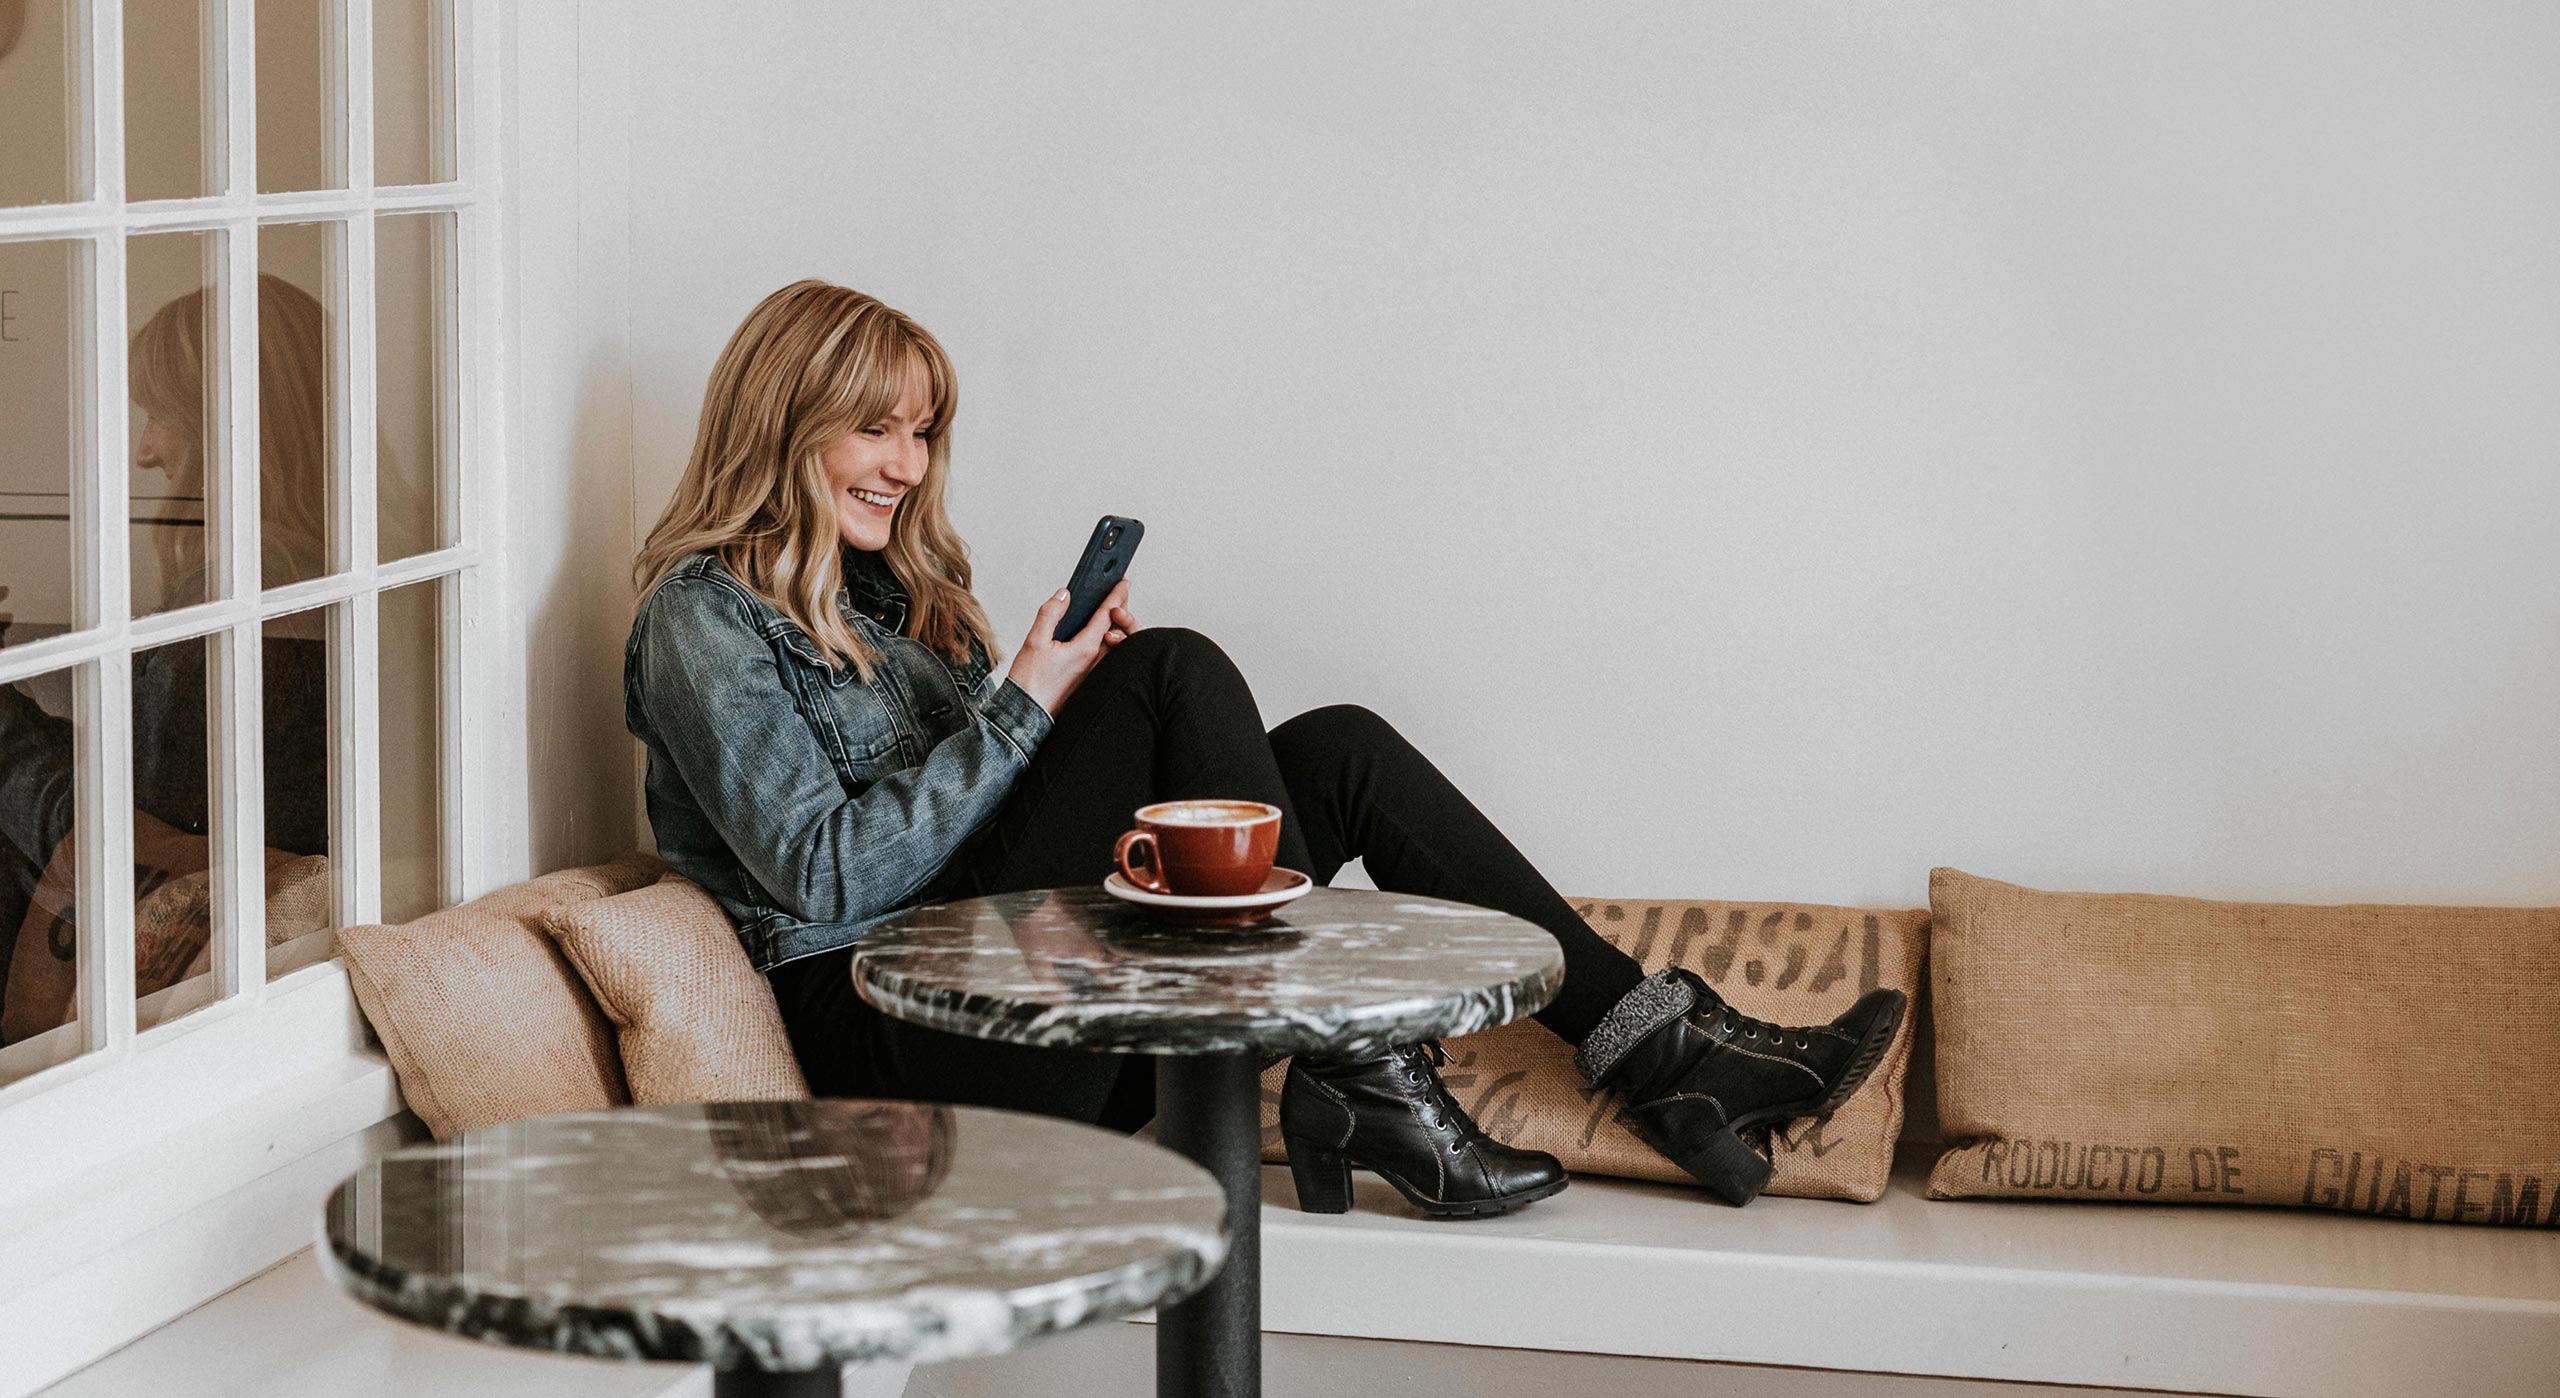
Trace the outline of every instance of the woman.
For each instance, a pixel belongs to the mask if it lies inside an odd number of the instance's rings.
[[[42,1032],[67,1017],[77,941],[68,889],[48,895],[48,885],[64,885],[74,864],[72,727],[15,686],[0,686],[0,1043]],[[280,277],[258,278],[260,563],[256,585],[271,588],[325,574],[329,330],[320,302]],[[137,651],[132,668],[134,847],[139,898],[171,878],[202,870],[210,864],[205,643],[191,640]],[[328,852],[327,669],[321,612],[314,610],[266,622],[261,642],[266,847],[300,855]],[[204,493],[211,299],[197,289],[153,312],[128,345],[130,392],[145,421],[134,443],[135,466],[164,474],[170,496],[201,499]],[[152,530],[161,589],[136,608],[147,614],[204,601],[207,592],[203,529],[163,524]],[[157,977],[138,967],[141,989],[184,971],[183,956]],[[38,971],[63,993],[30,1002]]]
[[[1712,1191],[1738,1205],[1756,1196],[1772,1169],[1742,1133],[1835,1107],[1860,1082],[1900,1022],[1902,996],[1878,990],[1831,1025],[1786,1029],[1740,1015],[1685,970],[1651,975],[1591,931],[1502,834],[1384,720],[1357,706],[1319,708],[1266,732],[1246,682],[1215,644],[1190,630],[1138,628],[1124,580],[1079,635],[1054,641],[1066,594],[1047,599],[1003,674],[963,545],[944,514],[956,389],[952,365],[934,337],[873,297],[808,280],[771,294],[745,318],[713,369],[689,466],[635,565],[643,597],[626,654],[626,721],[649,751],[646,802],[662,855],[722,901],[776,994],[797,1055],[819,1095],[882,1095],[1014,1107],[1134,1130],[1153,1114],[1148,1060],[981,1042],[885,1018],[853,994],[846,961],[865,921],[924,901],[1094,882],[1137,806],[1186,796],[1258,799],[1284,810],[1278,862],[1324,883],[1356,857],[1381,887],[1490,906],[1538,923],[1563,945],[1567,979],[1538,1021],[1578,1047],[1577,1064],[1596,1084],[1621,1091],[1646,1135]],[[1566,1178],[1552,1155],[1511,1149],[1483,1134],[1441,1085],[1429,1045],[1363,1061],[1292,1061],[1281,1118],[1306,1207],[1347,1209],[1349,1164],[1375,1169],[1421,1209],[1446,1216],[1500,1213],[1557,1192]]]

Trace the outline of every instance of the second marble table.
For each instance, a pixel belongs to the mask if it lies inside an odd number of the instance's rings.
[[[1241,928],[1189,929],[1165,925],[1094,887],[1008,894],[912,909],[868,929],[856,947],[851,970],[861,996],[887,1014],[948,1032],[1029,1045],[1158,1056],[1159,1141],[1209,1167],[1226,1191],[1229,1259],[1218,1277],[1187,1301],[1162,1311],[1157,1336],[1159,1394],[1234,1397],[1259,1393],[1259,1072],[1273,1057],[1310,1052],[1354,1057],[1500,1025],[1540,1008],[1563,981],[1559,944],[1538,926],[1489,909],[1405,894],[1319,888],[1266,921]]]
[[[356,1299],[399,1318],[492,1343],[592,1356],[709,1363],[717,1395],[835,1395],[845,1362],[945,1359],[1000,1352],[1034,1336],[1129,1314],[1188,1294],[1221,1264],[1224,1202],[1216,1181],[1170,1152],[1090,1127],[1014,1113],[901,1102],[831,1100],[662,1106],[534,1118],[396,1151],[356,1172],[331,1195],[324,1214],[323,1268]]]

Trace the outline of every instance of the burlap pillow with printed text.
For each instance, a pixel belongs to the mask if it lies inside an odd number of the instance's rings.
[[[1925,910],[1878,910],[1795,904],[1575,899],[1576,910],[1593,928],[1652,972],[1675,964],[1694,970],[1745,1013],[1791,1025],[1829,1021],[1869,989],[1890,986],[1918,999],[1927,951],[1929,918]],[[1633,1134],[1616,1094],[1595,1090],[1571,1064],[1572,1048],[1532,1020],[1446,1042],[1452,1061],[1441,1070],[1453,1093],[1489,1134],[1514,1146],[1549,1151],[1571,1171],[1690,1184],[1686,1174]],[[1908,1013],[1884,1059],[1851,1098],[1825,1121],[1799,1120],[1767,1141],[1775,1170],[1769,1194],[1870,1202],[1884,1192],[1903,1115],[1902,1092],[1916,1016]],[[1268,1071],[1263,1080],[1264,1158],[1286,1159],[1276,1116],[1285,1063]]]
[[[1930,1179],[1932,1197],[2020,1196],[2148,1202],[2271,1204],[2470,1223],[2560,1227],[2560,1122],[2548,1085],[2560,1079],[2560,909],[2241,903],[2166,896],[2047,893],[1940,868],[1931,877],[1938,1103],[1947,1146]]]

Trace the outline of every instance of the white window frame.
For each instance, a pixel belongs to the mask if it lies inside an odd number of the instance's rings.
[[[130,204],[124,200],[123,0],[86,0],[71,8],[75,159],[86,172],[82,201],[0,209],[0,241],[85,241],[87,325],[74,380],[86,413],[75,429],[79,472],[72,487],[75,629],[0,653],[0,683],[72,668],[78,735],[78,1021],[0,1052],[15,1079],[0,1085],[0,1239],[27,1224],[86,1171],[168,1141],[179,1124],[206,1120],[305,1074],[339,1072],[361,1029],[324,935],[303,951],[310,964],[269,979],[263,886],[261,719],[255,645],[265,619],[331,605],[331,857],[338,927],[380,918],[378,596],[387,589],[439,578],[440,895],[448,903],[483,883],[497,852],[488,835],[522,829],[522,791],[465,770],[489,765],[510,665],[500,645],[492,531],[503,511],[499,229],[500,19],[493,0],[443,0],[448,29],[431,67],[437,93],[451,93],[453,181],[374,190],[371,4],[334,0],[343,189],[304,193],[257,193],[253,0],[202,0],[210,70],[225,72],[218,146],[223,194]],[[125,245],[128,235],[205,229],[225,235],[219,334],[226,351],[213,419],[219,474],[206,517],[216,600],[138,619],[130,614]],[[135,650],[202,636],[211,648],[209,738],[217,938],[210,1003],[139,1029],[133,977],[131,677]],[[320,219],[344,228],[336,281],[337,501],[331,522],[341,572],[260,592],[255,415],[257,228]],[[380,564],[375,526],[374,220],[385,213],[452,213],[451,468],[438,474],[445,548]]]

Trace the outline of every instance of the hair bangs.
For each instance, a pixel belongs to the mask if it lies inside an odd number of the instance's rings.
[[[800,441],[813,449],[846,433],[881,422],[912,392],[924,398],[934,438],[945,432],[954,406],[955,376],[939,345],[901,314],[874,302],[853,316],[830,349],[811,362],[811,401],[801,426]]]
[[[173,300],[151,316],[131,340],[128,357],[129,392],[146,416],[177,424],[191,433],[200,430],[207,419],[209,387],[205,370],[206,319],[212,303],[201,289]]]

